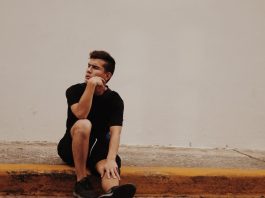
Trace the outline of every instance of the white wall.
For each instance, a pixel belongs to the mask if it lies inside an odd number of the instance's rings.
[[[0,140],[37,140],[58,141],[65,132],[66,107],[65,89],[72,84],[83,81],[89,52],[94,49],[103,49],[109,51],[117,60],[117,68],[109,87],[119,92],[125,102],[125,124],[121,143],[146,145],[153,144],[192,147],[232,147],[258,149],[265,149],[265,20],[265,0],[259,0],[146,0],[136,1],[118,0],[114,1],[62,0],[0,0],[0,88],[1,92],[0,115]]]

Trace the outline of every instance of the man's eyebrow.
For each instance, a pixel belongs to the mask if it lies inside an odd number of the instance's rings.
[[[88,67],[89,66],[99,67],[99,66],[88,63]]]

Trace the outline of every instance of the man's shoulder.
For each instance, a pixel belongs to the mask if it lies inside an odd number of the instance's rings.
[[[118,92],[111,89],[108,89],[108,95],[115,98],[121,98],[120,94]]]
[[[68,97],[74,94],[74,95],[79,94],[77,95],[81,94],[83,94],[81,93],[85,90],[86,84],[87,83],[76,83],[78,84],[71,85],[71,86],[67,88],[66,93],[66,97]]]
[[[112,101],[114,101],[118,102],[118,101],[123,103],[123,100],[119,93],[115,91],[111,90],[110,89],[109,95]]]
[[[76,83],[78,84],[74,84],[67,88],[67,92],[69,90],[79,89],[81,89],[85,88],[86,84],[87,83]]]

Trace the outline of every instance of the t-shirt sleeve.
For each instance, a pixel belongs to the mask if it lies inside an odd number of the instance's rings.
[[[116,93],[113,96],[112,101],[111,110],[109,126],[122,126],[123,124],[123,119],[124,107],[124,103],[121,97]]]
[[[80,86],[77,85],[79,84],[75,85],[74,85],[70,87],[66,90],[66,95],[68,106],[70,106],[76,103],[78,103],[82,95],[82,89],[81,91]]]

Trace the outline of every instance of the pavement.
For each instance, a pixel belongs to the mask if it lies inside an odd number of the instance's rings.
[[[121,183],[134,182],[137,186],[137,197],[245,197],[258,197],[260,198],[265,196],[265,151],[255,150],[247,150],[228,148],[214,148],[210,149],[146,146],[135,146],[121,145],[119,153],[122,159],[122,179]],[[20,197],[23,196],[50,196],[71,197],[71,193],[75,178],[74,169],[64,164],[58,156],[56,148],[57,144],[49,142],[9,142],[1,141],[0,146],[0,196]],[[99,188],[99,183],[97,180],[94,187]],[[93,182],[98,179],[92,178]]]

